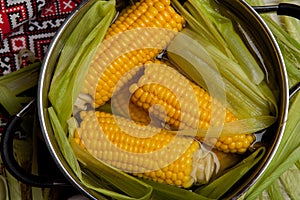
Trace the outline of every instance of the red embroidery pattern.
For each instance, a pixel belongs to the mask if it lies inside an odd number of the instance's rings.
[[[27,22],[28,20],[34,16],[36,8],[36,1],[28,2],[30,1],[22,0],[0,0],[0,21],[1,38],[2,38],[16,28]]]
[[[0,76],[6,74],[24,67],[27,63],[23,61],[21,66],[19,63],[18,56],[19,51],[23,49],[27,49],[33,52],[37,58],[43,59],[49,45],[54,35],[65,19],[81,2],[81,0],[51,0],[53,1],[45,0],[38,1],[30,0],[0,0]]]

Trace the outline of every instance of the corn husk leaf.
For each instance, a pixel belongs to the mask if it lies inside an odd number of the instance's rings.
[[[12,94],[17,95],[35,86],[36,86],[39,75],[39,71],[41,64],[40,62],[36,62],[34,63],[29,65],[23,68],[16,71],[10,73],[1,77],[0,78],[0,85],[4,85],[8,88],[9,88],[12,93]]]
[[[297,199],[297,189],[293,190],[299,181],[298,175],[299,171],[295,169],[300,158],[299,156],[299,133],[300,129],[299,125],[300,115],[297,110],[300,105],[299,94],[290,100],[291,104],[284,134],[282,140],[273,160],[263,176],[245,195],[245,199],[253,199],[259,196],[267,190],[270,197],[273,197],[277,199],[283,197],[282,199],[287,198]],[[300,71],[299,42],[299,34],[294,30],[299,30],[299,21],[290,17],[280,16],[273,17],[268,14],[262,14],[262,17],[265,21],[274,35],[278,43],[284,59],[288,75],[290,87],[299,82]],[[265,2],[260,0],[248,0],[248,3],[252,5],[265,5]]]
[[[297,80],[295,81],[300,81],[300,43],[289,35],[286,31],[281,28],[270,16],[262,16],[264,20],[265,20],[275,37],[278,43],[284,59],[289,77],[290,78]]]
[[[61,114],[58,116],[63,126],[66,130],[66,122],[70,117],[72,115],[74,102],[80,91],[82,83],[83,82],[88,69],[88,65],[96,48],[101,42],[115,14],[115,1],[96,1],[95,3],[83,17],[69,37],[62,51],[54,74],[49,93],[49,98],[56,112]],[[71,56],[74,59],[70,59]]]
[[[142,181],[152,186],[153,188],[152,200],[166,200],[164,199],[172,200],[179,200],[177,199],[184,200],[192,200],[190,199],[197,200],[209,200],[212,198],[208,198],[200,194],[197,194],[191,191],[183,189],[169,185],[165,184],[158,183],[150,180],[147,180],[143,179]]]
[[[188,3],[187,3],[186,7],[188,7],[188,9],[186,9],[182,6],[180,2],[176,0],[177,1],[172,1],[173,4],[178,11],[182,14],[188,23],[190,27],[194,30],[197,30],[197,32],[201,38],[206,38],[208,42],[209,41],[215,46],[219,47],[219,51],[220,51],[229,57],[233,59],[234,57],[228,47],[226,43],[212,23],[205,13],[200,11],[201,8],[194,6],[194,7]]]
[[[217,39],[217,42],[214,42],[214,46],[218,47],[222,51],[221,49],[227,49],[226,52],[230,51],[231,53],[238,62],[251,81],[258,85],[264,78],[263,72],[239,36],[234,30],[231,21],[220,13],[214,1],[204,0],[194,0],[192,1],[187,1],[184,5],[190,13],[193,19],[191,20],[187,19],[188,23],[205,22],[201,24],[207,25],[203,28],[199,29],[199,25],[198,27],[193,26],[191,27],[201,35],[203,34],[201,32],[209,30],[209,33],[205,35],[213,35],[215,39],[211,41],[216,41],[216,38],[223,38],[223,43],[221,39]],[[175,1],[174,5],[175,4],[177,8],[183,15],[186,18],[186,11],[179,3]]]
[[[282,191],[281,186],[278,181],[275,181],[267,190],[268,194],[268,198],[271,199],[284,199],[284,196]]]
[[[199,188],[195,190],[196,191],[194,192],[213,199],[219,199],[236,183],[256,164],[262,159],[266,151],[265,147],[261,147],[258,149],[249,156],[233,167],[229,169],[228,170],[228,171],[218,178],[210,182],[209,184]]]
[[[227,136],[241,134],[248,134],[258,132],[265,129],[270,126],[276,121],[276,117],[270,116],[258,116],[260,117],[238,120],[231,122],[226,123],[225,122],[223,126],[210,127],[208,132],[208,129],[203,129],[199,128],[196,130],[188,129],[176,131],[168,131],[168,132],[179,135],[188,136],[195,136],[195,130],[196,132],[196,136],[199,137],[212,137]]]
[[[144,182],[152,186],[153,188],[153,192],[152,199],[163,200],[167,199],[170,200],[191,200],[189,199],[198,200],[196,199],[203,200],[207,200],[212,199],[212,198],[202,195],[202,193],[198,194],[194,192],[195,188],[193,188],[190,190],[183,189],[178,187],[176,187],[169,185],[156,182],[150,180],[140,179]],[[241,161],[241,156],[233,154],[229,154],[218,151],[213,151],[220,163],[220,167],[219,172],[213,175],[213,177],[217,177],[224,173],[224,171],[228,169],[236,164]]]
[[[297,19],[290,17],[286,16],[282,16],[281,18],[283,23],[282,27],[284,28],[289,35],[299,43],[300,43],[300,34],[299,36],[300,28],[300,21]],[[300,2],[298,1],[294,1],[293,3],[300,5]],[[282,0],[282,2],[286,2],[287,3],[291,2],[287,0]]]
[[[84,168],[87,168],[97,175],[99,179],[104,179],[121,191],[125,194],[120,194],[115,192],[115,198],[118,197],[118,199],[149,199],[151,195],[152,191],[152,187],[133,177],[110,166],[109,166],[102,162],[96,159],[86,151],[81,148],[75,141],[71,139],[71,144],[73,148],[75,154],[79,160],[84,166]],[[110,192],[105,195],[111,196],[112,191],[108,191]],[[102,192],[101,190],[97,189],[98,192]]]
[[[0,86],[0,87],[1,105],[8,111],[10,115],[13,115],[17,113],[21,110],[22,107],[21,102],[20,102],[17,100],[15,95],[12,94],[10,90],[6,87]]]
[[[26,67],[10,73],[1,77],[0,78],[0,103],[4,108],[10,115],[13,115],[17,113],[21,110],[23,106],[22,104],[26,103],[32,99],[32,97],[20,96],[19,95],[24,92],[36,86],[38,81],[39,73],[39,71],[41,64],[40,62],[36,62]]]
[[[300,172],[298,168],[294,165],[291,167],[282,174],[279,179],[284,189],[287,193],[291,199],[299,199],[300,197],[300,192],[298,189],[298,185],[296,184],[300,179]]]
[[[291,17],[283,16],[278,17],[274,18],[268,14],[262,14],[261,16],[266,23],[270,29],[279,45],[281,51],[284,59],[289,79],[290,87],[296,83],[300,81],[300,40],[299,36],[300,26],[299,20]],[[261,0],[246,0],[251,5],[265,5],[265,2]],[[295,1],[291,3],[296,3],[296,1]],[[287,1],[282,1],[285,2]]]
[[[249,133],[258,131],[266,128],[273,124],[276,119],[276,116],[269,116],[270,112],[277,113],[277,108],[275,98],[273,94],[268,87],[263,82],[258,86],[250,82],[244,84],[244,81],[231,73],[224,72],[226,67],[224,64],[226,59],[220,59],[215,56],[218,52],[217,50],[209,52],[208,48],[195,41],[196,35],[187,28],[177,35],[168,48],[168,57],[173,64],[182,72],[208,91],[210,95],[222,102],[225,105],[242,120],[237,121],[232,124],[225,124],[223,134],[234,133]],[[219,65],[219,69],[215,61],[216,59],[220,60]],[[268,105],[270,100],[274,106]],[[204,130],[199,130],[199,134]],[[275,107],[274,110],[269,108]],[[239,70],[238,65],[236,70]],[[227,79],[228,76],[230,80]]]
[[[225,84],[228,107],[234,114],[240,118],[263,115],[268,115],[272,112],[276,117],[277,113],[277,103],[274,95],[266,85],[264,81],[259,81],[259,85],[252,81],[254,80],[249,79],[250,74],[246,71],[243,71],[241,65],[236,59],[224,54],[223,48],[229,48],[220,44],[216,45],[206,38],[201,35],[202,29],[192,27],[194,26],[189,24],[181,33],[183,34],[178,34],[168,48],[168,58],[181,71],[195,82],[205,89],[209,90],[207,83],[211,78],[217,79],[218,76],[222,76],[223,81],[212,81],[220,90]],[[178,6],[175,0],[175,5],[180,12],[197,22],[203,18],[192,18],[196,17],[206,10],[211,10],[209,12],[215,12],[210,6],[208,2],[204,3],[206,7],[201,7],[200,3],[196,1],[189,1],[188,11],[179,4]],[[208,19],[205,20],[207,24],[209,20],[213,21],[212,23],[217,23],[217,19],[215,22],[211,18],[215,17],[216,13],[207,13],[203,16],[213,15]],[[255,59],[251,58],[252,65],[258,65]],[[192,41],[186,42],[187,38],[192,38]],[[260,67],[256,73],[262,73]],[[193,20],[187,20],[188,23],[193,22]],[[207,30],[214,26],[207,26]],[[188,15],[189,10],[193,15]],[[248,51],[245,46],[243,51]],[[255,71],[255,67],[250,69]],[[220,30],[215,30],[220,32],[222,34]],[[233,29],[235,35],[237,34]]]
[[[8,190],[9,198],[11,199],[15,199],[17,200],[22,198],[21,191],[21,187],[19,181],[17,180],[6,170],[6,177],[8,184],[8,188],[9,192]]]
[[[50,107],[48,110],[52,126],[54,130],[55,137],[62,153],[67,162],[76,175],[81,181],[84,185],[93,190],[99,192],[99,198],[105,199],[105,195],[111,197],[115,199],[125,200],[138,199],[149,199],[151,195],[152,191],[152,187],[143,183],[134,178],[99,161],[98,161],[90,155],[75,143],[72,139],[68,139],[53,108]],[[93,171],[93,173],[98,174],[101,178],[106,180],[106,182],[100,182],[92,180],[83,175],[82,168],[78,163],[77,158],[83,164],[85,168]],[[108,183],[112,185],[122,192],[122,193],[115,191],[106,189]],[[69,125],[71,126],[77,126],[76,125]]]
[[[2,175],[0,175],[0,191],[1,197],[0,199],[3,200],[9,200],[9,196],[7,184],[6,178]]]
[[[14,152],[15,158],[17,162],[21,168],[27,169],[28,166],[30,166],[32,155],[32,144],[31,137],[21,137],[17,136],[15,140],[13,142]],[[31,191],[30,186],[22,184],[22,183],[9,173],[7,169],[5,169],[5,173],[8,185],[9,194],[8,192],[8,194],[10,199],[27,199],[32,196],[31,195],[30,193],[26,193],[27,191]]]
[[[54,110],[53,107],[49,107],[48,110],[49,115],[55,138],[56,138],[57,141],[61,151],[64,157],[67,161],[69,165],[73,170],[76,175],[80,178],[81,178],[81,170],[76,157],[74,154],[63,129],[57,115]]]
[[[277,151],[272,161],[265,172],[264,172],[262,176],[250,189],[247,193],[245,197],[251,199],[255,198],[257,196],[277,179],[297,161],[300,160],[300,135],[298,134],[300,131],[300,114],[298,109],[300,105],[300,94],[298,94],[293,98],[295,98],[292,103],[289,109],[288,119],[286,123],[286,127],[282,138]]]

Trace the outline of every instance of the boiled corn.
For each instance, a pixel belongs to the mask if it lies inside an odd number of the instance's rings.
[[[140,122],[144,124],[149,124],[151,121],[150,116],[149,118],[148,112],[134,104],[130,99],[131,93],[130,95],[129,89],[128,89],[131,84],[137,81],[139,77],[143,74],[144,67],[142,66],[138,66],[126,73],[130,73],[130,76],[125,75],[121,77],[116,87],[120,88],[119,91],[114,93],[112,97],[110,102],[112,109],[112,113],[117,114],[126,118],[131,119],[136,122]],[[134,71],[134,73],[131,72]]]
[[[110,99],[114,91],[119,91],[115,87],[120,78],[134,67],[144,63],[156,57],[159,52],[164,48],[174,36],[176,32],[180,31],[183,28],[184,20],[181,16],[177,14],[171,6],[169,0],[160,1],[156,0],[143,0],[136,3],[122,12],[108,30],[104,40],[93,57],[89,70],[82,88],[81,93],[91,95],[94,99],[93,106],[98,107],[102,105]]]
[[[155,116],[177,129],[200,129],[207,130],[213,122],[210,120],[214,120],[212,127],[213,126],[220,126],[223,121],[223,123],[232,122],[238,120],[229,110],[221,109],[222,105],[217,103],[206,91],[187,79],[176,70],[164,64],[158,64],[156,63],[147,65],[143,75],[137,83],[133,84],[130,88],[131,93],[133,93],[131,98],[132,102],[150,112],[153,112]],[[215,148],[224,152],[240,153],[244,153],[255,139],[254,134],[234,134],[229,136],[211,137],[206,138],[202,137],[198,138],[207,144],[214,145]],[[212,115],[212,106],[217,111]],[[222,116],[223,114],[224,120],[222,121]]]
[[[217,173],[220,164],[215,154],[204,149],[199,142],[190,137],[174,136],[163,129],[159,129],[154,127],[137,124],[131,120],[107,113],[95,111],[83,111],[80,113],[81,119],[80,127],[76,129],[75,140],[95,157],[100,160],[121,170],[146,179],[187,188],[191,186],[195,183],[203,184],[208,182],[213,174]]]

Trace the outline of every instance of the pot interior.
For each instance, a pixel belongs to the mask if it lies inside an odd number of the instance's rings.
[[[288,104],[288,96],[287,77],[281,53],[277,44],[269,29],[256,12],[252,8],[242,1],[220,0],[219,3],[222,8],[222,12],[227,15],[231,15],[236,21],[236,28],[243,36],[246,42],[252,49],[255,56],[259,62],[261,67],[264,71],[270,87],[277,95],[279,113],[277,121],[264,133],[262,140],[267,146],[267,151],[260,163],[251,171],[235,186],[226,194],[226,198],[236,198],[243,194],[260,176],[272,159],[280,142],[284,127],[284,123],[286,119]],[[83,3],[65,22],[57,33],[50,46],[42,66],[38,90],[38,104],[39,116],[43,134],[47,145],[51,154],[59,168],[70,182],[77,188],[90,198],[100,198],[99,194],[85,187],[79,180],[70,168],[61,153],[54,136],[47,110],[50,105],[47,97],[49,90],[52,75],[53,75],[58,58],[66,40],[80,19],[87,11],[96,0],[91,0]]]
[[[245,42],[251,50],[258,61],[266,76],[267,83],[277,98],[278,112],[279,113],[277,121],[263,133],[261,140],[262,143],[267,146],[267,151],[260,163],[252,170],[247,173],[244,178],[237,183],[227,195],[231,198],[236,198],[240,196],[250,188],[260,177],[271,161],[277,149],[284,131],[284,123],[286,120],[288,108],[288,92],[287,75],[283,59],[278,45],[273,35],[259,15],[248,4],[243,1],[237,1],[221,0],[220,2],[224,7],[226,11],[233,15],[236,22],[237,31],[239,30]]]

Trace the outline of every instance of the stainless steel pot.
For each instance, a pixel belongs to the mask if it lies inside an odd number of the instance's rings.
[[[289,102],[289,97],[299,90],[300,84],[299,84],[289,92],[288,85],[287,75],[282,55],[278,46],[271,32],[256,10],[264,12],[275,11],[279,14],[291,15],[300,19],[300,8],[294,5],[287,4],[265,7],[251,7],[246,2],[237,0],[218,0],[218,2],[231,12],[238,18],[245,29],[249,30],[249,34],[253,36],[254,43],[261,53],[268,59],[267,71],[269,79],[276,80],[277,85],[270,85],[270,87],[280,92],[278,101],[279,115],[275,124],[268,128],[264,136],[269,142],[266,154],[261,162],[250,172],[243,179],[239,186],[234,188],[226,194],[226,198],[237,198],[247,191],[259,178],[266,169],[271,161],[280,143],[286,124]],[[10,173],[23,182],[34,186],[45,187],[61,186],[70,183],[85,195],[92,199],[97,199],[98,194],[83,185],[73,172],[65,160],[59,148],[55,138],[47,111],[49,104],[47,96],[49,89],[51,79],[54,72],[57,60],[66,40],[80,19],[96,0],[91,0],[85,2],[74,11],[72,15],[66,20],[57,33],[50,46],[47,54],[44,60],[40,75],[37,97],[37,104],[40,123],[44,138],[50,152],[58,167],[64,175],[68,182],[60,182],[55,180],[51,180],[25,173],[17,164],[13,157],[12,150],[12,135],[8,133],[13,129],[14,124],[18,122],[34,102],[32,102],[19,113],[8,125],[5,133],[2,139],[1,151],[3,160]]]

